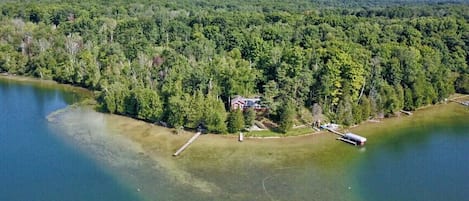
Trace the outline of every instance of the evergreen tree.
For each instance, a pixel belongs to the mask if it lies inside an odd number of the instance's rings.
[[[244,117],[244,121],[245,127],[251,127],[253,125],[256,118],[256,111],[252,108],[247,108],[249,109],[245,110],[243,115]]]
[[[227,117],[223,102],[222,102],[218,99],[215,97],[209,95],[206,99],[205,97],[205,102],[203,114],[203,119],[205,120],[205,124],[207,127],[209,132],[218,133],[225,133],[227,130],[226,119]]]
[[[279,118],[279,124],[278,128],[280,132],[285,133],[292,128],[293,128],[294,120],[296,114],[295,113],[295,109],[293,105],[292,101],[288,100],[286,102],[285,100],[281,106],[280,105]]]
[[[168,104],[166,110],[166,122],[171,126],[175,128],[179,128],[179,127],[184,125],[184,122],[186,118],[187,105],[185,104],[184,97],[177,96],[173,96],[169,98]]]
[[[237,109],[232,111],[231,111],[228,117],[228,131],[231,133],[235,133],[242,130],[244,127],[244,123],[243,114],[241,109]]]

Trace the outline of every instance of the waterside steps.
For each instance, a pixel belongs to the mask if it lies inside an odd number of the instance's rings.
[[[173,154],[173,156],[177,156],[183,151],[192,143],[201,135],[201,132],[197,132],[197,133],[193,135],[195,136],[193,136],[180,148]]]

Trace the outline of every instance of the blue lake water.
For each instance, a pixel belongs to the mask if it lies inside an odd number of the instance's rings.
[[[119,201],[140,200],[136,193],[119,184],[107,171],[72,146],[67,145],[48,126],[46,116],[53,111],[63,108],[78,99],[76,94],[55,89],[48,89],[25,84],[21,84],[11,81],[0,80],[0,200],[11,201],[75,201],[82,200],[93,201],[112,200]]]
[[[469,200],[469,120],[467,115],[460,117],[455,117],[446,122],[429,124],[417,124],[409,129],[398,129],[393,131],[395,137],[367,146],[367,150],[357,163],[356,179],[359,189],[357,193],[361,196],[362,200],[372,200],[388,201],[401,200],[424,201],[454,201]]]
[[[43,87],[0,79],[0,201],[128,201],[151,200],[266,200],[291,200],[396,201],[460,201],[469,199],[469,127],[469,111],[461,106],[451,105],[432,108],[434,113],[422,112],[409,117],[393,119],[380,124],[366,125],[351,131],[367,136],[369,141],[364,150],[335,140],[335,136],[326,133],[320,137],[288,138],[292,142],[267,140],[236,142],[236,138],[221,149],[214,145],[227,141],[204,136],[207,144],[214,143],[212,147],[204,146],[202,138],[178,158],[168,158],[176,171],[169,171],[155,161],[149,159],[148,155],[126,139],[108,133],[103,114],[77,109],[55,117],[63,119],[51,122],[46,117],[53,112],[79,100],[78,94],[52,87]],[[214,187],[215,191],[207,193],[200,186]],[[158,148],[156,143],[150,147],[156,154]],[[158,146],[166,146],[167,141],[162,140]],[[324,143],[312,143],[320,138]],[[328,148],[318,149],[314,146],[323,146]],[[172,154],[162,151],[164,156]],[[169,157],[159,157],[164,161]]]

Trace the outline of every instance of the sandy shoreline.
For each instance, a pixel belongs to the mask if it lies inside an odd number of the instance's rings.
[[[165,133],[168,137],[162,137],[166,140],[169,140],[168,144],[183,144],[185,140],[189,139],[194,133],[187,131],[183,131],[183,134],[177,135],[174,134],[174,129],[157,126],[153,124],[121,115],[109,114],[105,114],[106,118],[113,119],[111,121],[122,122],[112,127],[117,130],[122,130],[124,134],[128,131],[133,131],[130,133],[134,133],[138,131],[143,133],[148,137],[149,133],[153,134],[158,133]],[[53,87],[84,94],[88,96],[93,96],[93,92],[87,89],[67,84],[61,84],[51,80],[43,80],[36,78],[6,74],[0,74],[0,79],[11,80],[20,83],[29,83],[38,84],[42,87]],[[274,141],[278,140],[285,141],[296,141],[301,145],[304,139],[314,138],[323,135],[329,135],[329,132],[322,130],[302,135],[292,136],[272,136],[264,137],[248,136],[244,137],[249,141],[254,141],[263,140]],[[343,131],[351,131],[366,127],[371,124],[384,125],[390,120],[404,118],[412,118],[412,116],[408,117],[404,114],[399,116],[381,119],[377,121],[365,121],[357,125],[341,129]],[[234,141],[239,137],[235,134],[222,135],[214,134],[208,134],[200,138],[213,138],[214,140],[218,140],[222,142],[227,141]],[[444,102],[439,104],[424,106],[412,112],[417,114],[430,108],[437,107],[442,105],[449,104]],[[469,100],[469,95],[459,94],[453,94],[447,99]],[[135,134],[131,134],[136,140],[141,141],[145,137]],[[149,127],[145,130],[139,129],[143,126]],[[170,150],[167,146],[169,152],[177,149],[173,147]],[[139,128],[135,128],[132,125],[139,125]],[[127,129],[128,126],[132,127],[131,129]],[[449,103],[453,105],[457,103]],[[197,140],[201,142],[205,140]],[[300,140],[294,140],[298,138]]]
[[[273,138],[245,138],[244,142],[238,142],[236,135],[218,135],[212,134],[202,135],[177,158],[171,155],[195,133],[184,131],[178,135],[171,129],[123,116],[96,112],[89,106],[72,105],[62,110],[52,113],[47,117],[52,126],[61,127],[56,134],[71,140],[71,144],[77,144],[88,152],[99,161],[111,166],[139,168],[143,160],[155,165],[148,171],[163,172],[174,183],[185,188],[194,189],[209,196],[217,195],[221,198],[228,191],[232,195],[243,200],[245,192],[236,192],[240,185],[250,185],[245,189],[251,189],[251,194],[256,195],[265,192],[260,187],[264,178],[274,175],[286,168],[312,168],[307,174],[315,174],[315,178],[329,178],[323,175],[346,175],[346,170],[341,168],[354,162],[354,157],[347,157],[363,150],[336,140],[336,135],[323,131],[301,136],[296,136]],[[453,115],[468,117],[469,110],[460,110],[464,107],[455,103],[443,103],[419,109],[410,116],[404,115],[397,117],[383,119],[379,122],[365,122],[347,130],[367,137],[370,143],[386,143],[386,139],[396,137],[393,133],[393,129],[407,129],[420,124],[431,124],[435,122],[442,121]],[[142,189],[149,188],[153,183],[137,186]],[[60,85],[54,82],[46,81],[51,87]],[[342,185],[342,181],[338,180],[330,186]],[[22,83],[22,78],[12,78],[18,81]],[[143,178],[138,178],[136,182],[140,182]],[[252,177],[259,178],[252,182]],[[31,82],[42,82],[34,79]]]
[[[47,88],[52,88],[71,91],[75,93],[77,93],[81,95],[85,95],[87,97],[91,97],[93,96],[93,92],[85,88],[80,87],[71,85],[69,84],[62,84],[52,80],[44,80],[37,78],[22,76],[7,74],[2,74],[4,73],[0,74],[0,80],[5,80],[14,82],[20,84],[33,84],[33,85],[42,87]]]
[[[20,83],[29,83],[38,84],[42,87],[52,87],[66,90],[70,90],[73,92],[84,94],[88,96],[93,96],[93,92],[85,88],[75,86],[68,84],[62,84],[52,80],[44,80],[36,78],[21,76],[14,75],[2,73],[0,75],[0,79],[9,80],[14,81]],[[328,134],[327,131],[322,130],[302,135],[292,136],[277,136],[262,137],[252,136],[246,136],[245,138],[250,140],[261,139],[273,139],[271,140],[279,139],[283,140],[287,138],[299,138],[324,134]],[[357,125],[354,125],[348,128],[344,128],[345,131],[358,129],[364,125],[373,124],[383,124],[387,121],[391,119],[406,117],[404,115],[399,116],[381,119],[377,121],[365,121]],[[166,134],[174,135],[174,129],[161,127],[135,119],[128,117],[119,115],[107,114],[111,117],[121,117],[129,121],[133,121],[142,123],[146,124],[150,126],[159,128],[160,133],[163,129]],[[461,94],[454,94],[447,98],[450,100],[460,100],[465,101],[469,100],[469,95]],[[212,134],[207,135],[213,138],[222,139],[232,139],[239,137],[235,134],[221,135]],[[448,104],[444,102],[434,105],[430,105],[419,108],[412,113],[418,113],[429,108],[436,107],[442,104]],[[185,133],[192,133],[187,131],[182,132]],[[120,129],[124,129],[122,126]]]

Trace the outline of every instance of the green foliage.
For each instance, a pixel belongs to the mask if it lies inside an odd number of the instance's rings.
[[[175,128],[179,128],[179,127],[184,125],[186,118],[188,108],[187,103],[184,98],[188,98],[190,97],[178,96],[171,96],[168,101],[167,110],[167,114],[166,118],[169,125]]]
[[[466,73],[459,76],[459,77],[456,81],[456,91],[460,93],[463,93],[468,94],[469,92],[469,74]]]
[[[362,115],[360,121],[357,122],[368,120],[370,118],[371,114],[371,105],[370,101],[367,96],[362,96],[359,103],[359,109],[357,110],[360,110]]]
[[[388,116],[392,116],[393,115],[401,109],[399,106],[400,106],[400,102],[398,97],[395,91],[390,85],[386,84],[382,87],[382,91],[384,102],[383,106],[384,108],[384,115]]]
[[[189,128],[197,128],[201,122],[202,123],[203,123],[204,117],[204,112],[207,112],[206,107],[205,99],[201,92],[198,92],[190,98],[188,102],[189,102],[186,109],[186,119],[185,126]],[[214,109],[212,108],[207,108],[210,109]]]
[[[397,1],[419,6],[394,7],[396,2],[383,1],[276,1],[266,0],[238,3],[217,0],[208,2],[182,0],[150,2],[138,0],[130,4],[126,1],[104,2],[97,1],[71,2],[45,0],[36,2],[28,1],[1,1],[0,6],[0,71],[54,80],[99,91],[98,100],[104,111],[130,116],[149,121],[166,121],[170,126],[194,128],[204,123],[211,132],[226,133],[226,116],[229,99],[236,95],[261,96],[263,105],[269,108],[268,115],[280,123],[281,130],[285,132],[292,126],[297,108],[315,109],[330,117],[331,121],[351,125],[381,114],[389,116],[402,109],[411,110],[441,101],[456,91],[468,94],[468,80],[469,24],[467,20],[468,5],[462,4],[421,5],[422,1]],[[248,110],[244,115],[245,126],[251,126],[256,114]],[[377,8],[369,8],[369,6],[384,5]]]
[[[139,89],[134,89],[131,95],[135,101],[136,111],[136,117],[140,119],[150,120],[148,121],[154,122],[160,119],[162,115],[163,111],[163,105],[161,101],[159,96],[156,91],[146,88],[137,88]]]
[[[357,107],[354,107],[349,96],[345,96],[347,97],[342,100],[341,100],[337,108],[337,112],[336,117],[337,121],[339,124],[343,124],[349,126],[354,124],[355,122],[355,118],[353,112],[357,110],[356,108],[355,110],[353,109]]]
[[[414,110],[417,108],[414,105],[413,99],[412,92],[409,88],[406,88],[404,91],[404,107],[402,107],[406,110]]]
[[[228,117],[228,132],[233,133],[235,133],[242,130],[244,127],[245,122],[244,121],[243,114],[241,109],[239,109],[231,111]]]
[[[279,124],[278,128],[280,132],[285,133],[289,130],[293,128],[294,121],[295,117],[296,114],[295,109],[291,100],[286,100],[288,101],[284,101],[280,107],[279,116]]]
[[[205,120],[205,124],[210,132],[217,133],[226,133],[227,129],[226,120],[227,117],[223,102],[215,97],[211,96],[208,96],[205,101],[204,114],[203,119]]]
[[[252,108],[247,108],[249,109],[245,110],[243,114],[245,127],[251,127],[253,125],[256,118],[256,111]]]

